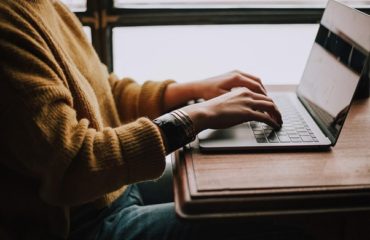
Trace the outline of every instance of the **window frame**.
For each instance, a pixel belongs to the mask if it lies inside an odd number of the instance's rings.
[[[197,9],[165,8],[151,8],[153,9],[143,8],[131,9],[125,8],[116,8],[114,5],[114,0],[87,0],[87,8],[86,12],[76,12],[83,25],[91,27],[92,37],[92,41],[95,48],[103,63],[107,65],[109,70],[113,71],[113,27],[143,26],[174,25],[199,25],[222,24],[301,24],[305,23],[310,24],[319,23],[325,8],[201,8]],[[370,15],[370,8],[361,8],[360,10]]]
[[[85,26],[90,27],[91,31],[91,36],[92,44],[100,58],[103,60],[102,49],[102,41],[104,41],[105,40],[101,38],[100,27],[100,18],[99,14],[100,10],[99,4],[99,0],[87,0],[86,3],[86,11],[77,12],[73,12],[78,18],[83,26]]]

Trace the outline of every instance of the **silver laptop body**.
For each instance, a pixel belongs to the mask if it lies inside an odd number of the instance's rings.
[[[338,2],[330,0],[326,8],[300,83],[295,93],[283,93],[269,94],[274,100],[282,113],[284,123],[281,129],[276,131],[265,124],[257,122],[244,123],[231,128],[218,130],[205,130],[198,135],[200,151],[250,150],[319,149],[328,149],[336,144],[338,138],[351,104],[353,97],[358,85],[360,78],[369,81],[370,23],[370,16],[348,7]]]

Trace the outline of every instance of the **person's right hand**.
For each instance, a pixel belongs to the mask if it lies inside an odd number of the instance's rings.
[[[271,98],[263,94],[257,93],[245,88],[238,88],[229,92],[209,100],[182,108],[182,110],[186,112],[193,121],[195,130],[198,133],[206,129],[219,129],[226,128],[249,121],[256,121],[263,122],[275,128],[280,128],[282,124],[282,120],[281,115]]]

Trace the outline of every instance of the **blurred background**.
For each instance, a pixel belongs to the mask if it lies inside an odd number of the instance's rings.
[[[74,11],[83,24],[86,33],[103,62],[120,77],[132,77],[137,81],[174,79],[179,82],[183,82],[201,79],[236,69],[251,73],[260,77],[265,84],[295,84],[299,82],[302,73],[316,34],[323,10],[327,4],[327,0],[61,0]],[[370,0],[347,0],[341,1],[370,15]]]

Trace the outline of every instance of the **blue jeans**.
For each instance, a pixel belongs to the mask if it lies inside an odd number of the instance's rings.
[[[278,224],[271,220],[250,220],[242,219],[226,221],[185,221],[178,218],[175,213],[171,183],[170,177],[164,185],[163,180],[156,182],[150,182],[130,185],[121,197],[120,197],[110,206],[100,210],[96,210],[91,206],[87,205],[80,208],[71,215],[71,232],[70,239],[88,239],[131,240],[137,239],[140,240],[152,239],[159,240],[167,240],[174,239],[178,240],[215,239],[249,239],[253,240],[260,239],[292,239],[296,240],[309,239],[299,228]]]

